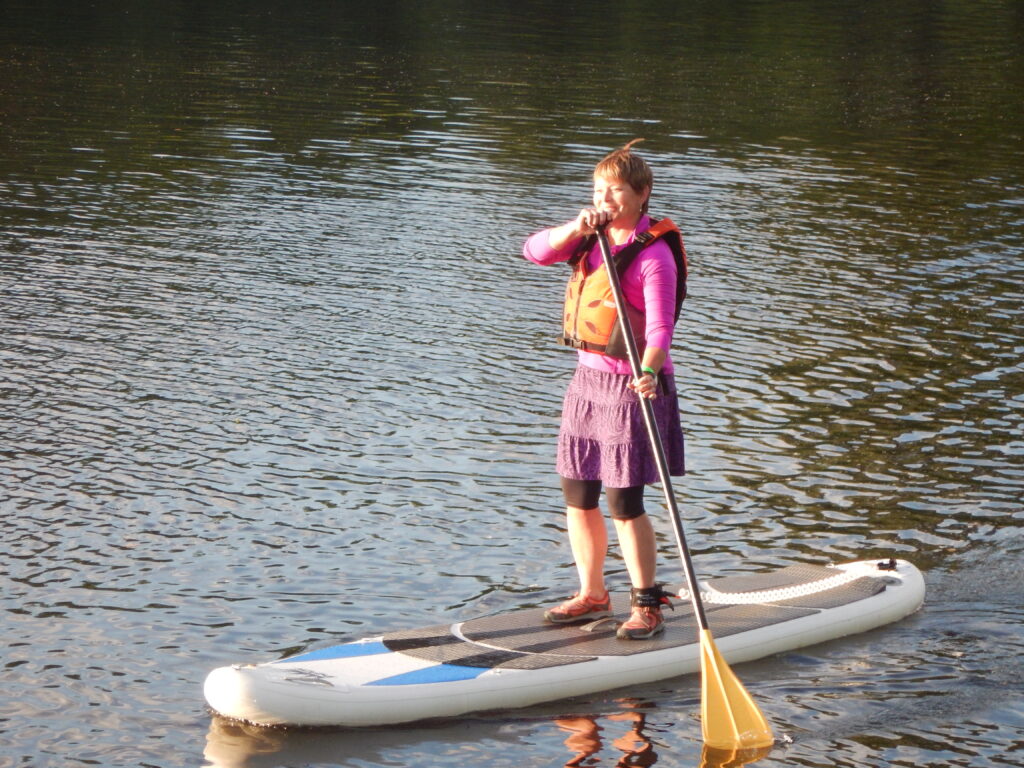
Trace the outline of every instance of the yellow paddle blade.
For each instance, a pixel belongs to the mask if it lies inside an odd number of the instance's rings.
[[[700,631],[700,639],[702,670],[702,729],[705,744],[716,749],[735,750],[770,746],[774,741],[770,726],[757,705],[726,663],[714,643],[710,630],[705,629]]]
[[[718,749],[705,745],[702,752],[700,768],[740,768],[757,762],[768,755],[771,750],[771,746],[747,749],[730,749],[726,750]]]

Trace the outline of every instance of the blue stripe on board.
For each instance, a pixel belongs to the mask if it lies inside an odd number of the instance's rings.
[[[274,663],[284,663],[303,662],[347,658],[381,654],[392,652],[381,642],[371,642],[367,643],[350,643],[318,649],[306,653],[280,660]]]
[[[374,686],[408,685],[450,682],[473,679],[485,672],[488,668],[462,666],[447,664],[439,664],[419,670],[408,672],[374,681],[366,684]]]

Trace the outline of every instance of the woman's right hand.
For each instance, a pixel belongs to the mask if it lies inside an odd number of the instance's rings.
[[[611,221],[612,217],[611,213],[594,208],[583,208],[576,218],[562,225],[548,230],[548,241],[551,248],[556,251],[562,251],[578,241],[583,237],[595,234],[598,227]]]
[[[588,236],[596,233],[598,227],[608,223],[612,220],[612,213],[591,207],[582,209],[572,224],[579,236]]]

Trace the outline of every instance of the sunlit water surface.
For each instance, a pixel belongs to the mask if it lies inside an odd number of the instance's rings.
[[[622,39],[619,13],[439,3],[284,12],[271,2],[224,8],[41,16],[16,2],[0,39],[0,419],[0,502],[4,521],[0,765],[278,766],[615,765],[696,766],[700,760],[699,679],[688,677],[571,701],[436,724],[344,732],[267,731],[218,720],[205,709],[200,686],[208,669],[239,660],[268,660],[305,647],[558,600],[574,588],[552,463],[560,400],[574,360],[553,343],[565,272],[526,265],[518,253],[527,233],[571,217],[588,199],[590,167],[608,149],[638,135],[655,170],[654,210],[680,222],[691,255],[692,283],[674,347],[691,472],[676,490],[701,575],[889,556],[911,559],[927,574],[925,610],[887,629],[737,667],[781,739],[760,766],[974,766],[1024,763],[1024,587],[1022,583],[1024,204],[1020,11],[1014,3],[909,4],[895,24],[881,4],[753,2],[669,14],[648,42]],[[665,579],[679,576],[670,529],[652,490]],[[627,583],[616,557],[611,581]]]

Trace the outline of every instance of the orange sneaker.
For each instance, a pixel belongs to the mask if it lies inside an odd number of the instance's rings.
[[[631,593],[631,602],[632,610],[630,618],[619,626],[616,635],[619,640],[642,640],[649,639],[663,632],[665,628],[661,605],[672,607],[669,599],[670,593],[665,592],[659,584],[654,587],[642,589],[632,588]]]
[[[607,592],[603,599],[594,599],[577,593],[574,597],[564,602],[556,608],[547,610],[544,614],[544,619],[550,623],[563,624],[587,621],[612,616],[610,596]]]
[[[637,606],[632,608],[632,613],[629,619],[619,626],[616,635],[619,640],[642,640],[651,638],[664,631],[664,621],[660,607],[641,607]]]

